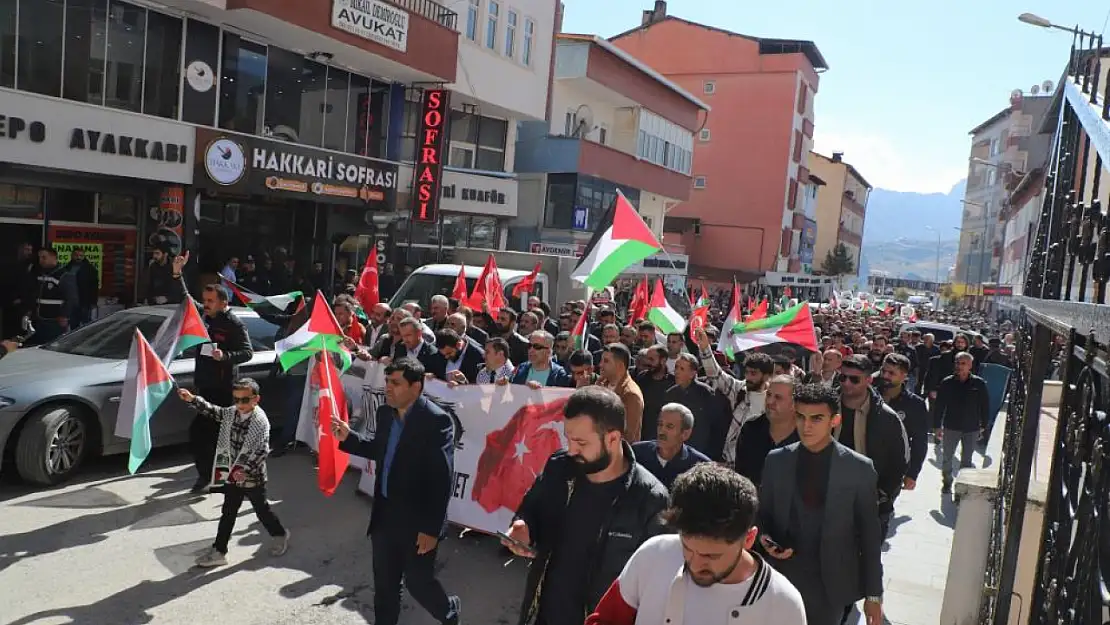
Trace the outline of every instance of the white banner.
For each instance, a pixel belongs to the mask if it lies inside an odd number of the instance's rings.
[[[456,426],[456,437],[454,489],[447,516],[452,523],[489,533],[507,529],[521,500],[550,455],[565,446],[562,408],[573,389],[548,388],[533,390],[521,385],[467,385],[451,388],[440,380],[429,380],[425,386],[425,395],[453,415]],[[384,367],[377,362],[363,363],[357,362],[342,376],[354,430],[371,439],[374,435],[376,409],[384,403]],[[308,375],[296,438],[317,449],[317,387]],[[351,465],[362,473],[358,489],[372,496],[374,487],[373,467],[362,458],[351,456]]]

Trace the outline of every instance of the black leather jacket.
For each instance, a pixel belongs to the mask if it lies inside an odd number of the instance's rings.
[[[619,575],[630,557],[641,544],[654,535],[666,532],[659,515],[670,503],[667,488],[645,468],[637,463],[629,442],[623,442],[624,454],[631,466],[624,478],[626,487],[613,503],[593,554],[593,563],[582,573],[586,576],[588,606],[595,606],[612,583]],[[537,555],[529,569],[519,621],[520,625],[532,624],[538,612],[542,579],[546,573],[553,548],[559,544],[566,509],[573,494],[571,488],[578,474],[574,459],[564,451],[558,451],[549,458],[542,472],[522,501],[516,516],[527,524]]]

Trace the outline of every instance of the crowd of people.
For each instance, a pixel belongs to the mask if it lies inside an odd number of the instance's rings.
[[[903,318],[824,306],[813,316],[819,352],[783,343],[729,357],[717,347],[720,323],[693,332],[664,335],[650,321],[626,318],[624,311],[574,300],[552,308],[535,296],[519,309],[476,310],[443,295],[394,309],[382,302],[366,310],[344,292],[330,301],[353,358],[385,364],[386,402],[375,415],[374,438],[366,438],[339,419],[330,424],[342,450],[376,461],[374,503],[368,532],[373,546],[375,624],[397,624],[403,588],[440,622],[458,624],[463,604],[435,579],[436,548],[446,535],[454,450],[453,420],[422,395],[425,379],[436,378],[450,385],[484,384],[574,388],[564,410],[565,449],[552,455],[526,495],[500,542],[514,554],[532,560],[519,616],[520,625],[661,625],[672,623],[764,623],[838,625],[860,600],[867,625],[882,624],[882,548],[901,492],[915,489],[931,438],[940,445],[945,494],[951,489],[956,449],[962,447],[959,468],[972,466],[972,453],[992,423],[985,382],[975,373],[985,363],[1012,366],[1013,335],[972,312],[917,314],[968,329],[947,341],[905,325]],[[290,534],[266,502],[267,458],[293,449],[307,366],[288,372],[291,399],[272,431],[254,380],[240,379],[237,366],[253,357],[246,329],[231,312],[229,289],[215,282],[202,288],[200,304],[213,346],[196,355],[195,388],[179,394],[198,413],[191,433],[198,475],[195,493],[221,492],[225,498],[217,538],[196,564],[205,567],[225,565],[229,539],[243,500],[250,501],[273,541],[271,553],[280,557],[289,547]],[[169,297],[184,298],[186,256],[165,259]],[[290,332],[304,324],[310,307],[272,319]],[[585,337],[572,333],[583,315],[588,315]],[[728,315],[714,300],[712,320]]]

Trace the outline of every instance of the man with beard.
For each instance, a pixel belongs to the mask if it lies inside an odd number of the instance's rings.
[[[922,336],[921,342],[916,344],[915,348],[917,357],[918,367],[916,379],[916,386],[911,390],[916,394],[925,397],[925,389],[929,376],[929,369],[932,358],[940,354],[940,349],[935,343],[935,336],[931,333],[927,333]],[[920,332],[915,330],[915,333]]]
[[[601,330],[601,339],[603,345],[608,345],[614,343],[620,342],[620,332],[619,327],[615,324],[605,324]],[[594,366],[599,367],[603,352],[602,350],[593,353],[594,359]]]
[[[913,490],[927,454],[929,425],[928,413],[924,399],[910,391],[907,385],[911,364],[908,358],[902,354],[887,354],[884,360],[880,371],[874,382],[883,399],[900,416],[909,441],[910,457],[903,483],[903,490]]]
[[[667,335],[666,349],[667,357],[665,362],[668,373],[674,374],[675,369],[675,365],[680,354],[686,350],[686,339],[684,334],[680,332],[674,332]]]
[[[698,463],[711,461],[708,457],[686,444],[692,434],[695,423],[695,416],[689,409],[679,403],[665,404],[660,411],[656,429],[657,436],[655,440],[640,441],[632,445],[637,461],[648,470],[666,486],[670,488],[677,477]]]
[[[675,377],[668,372],[666,364],[667,350],[664,346],[658,344],[648,348],[644,369],[637,369],[635,381],[643,396],[644,404],[643,421],[641,430],[646,437],[655,432],[660,410],[664,403],[666,393],[675,383]]]
[[[668,504],[667,488],[636,460],[630,444],[621,437],[626,427],[624,403],[613,391],[595,385],[575,390],[563,408],[567,448],[552,455],[521,502],[504,544],[517,555],[535,559],[529,570],[518,625],[580,625],[624,567],[630,554],[648,539],[664,531],[659,516]]]
[[[805,383],[819,383],[830,387],[839,388],[840,384],[840,370],[844,357],[841,351],[836,349],[826,349],[821,356],[821,366],[819,371],[810,371],[805,378]]]
[[[639,548],[588,619],[585,625],[665,625],[676,623],[691,625],[805,625],[806,613],[802,596],[786,578],[752,550],[758,531],[755,525],[759,503],[755,488],[749,480],[719,465],[700,464],[679,477],[674,484],[671,506],[663,515],[669,529],[676,532],[653,538]]]
[[[758,486],[761,482],[765,459],[772,450],[787,446],[799,440],[796,429],[793,393],[796,382],[794,377],[789,375],[776,375],[769,383],[766,398],[766,410],[764,414],[745,423],[741,430],[735,453],[735,470]]]
[[[624,344],[609,344],[605,349],[600,366],[600,377],[599,384],[614,391],[624,404],[625,412],[625,423],[624,436],[629,443],[639,441],[641,436],[644,405],[643,395],[639,387],[629,374],[631,355]]]
[[[687,352],[680,354],[675,366],[675,384],[665,393],[664,400],[666,404],[676,403],[683,405],[693,413],[695,419],[692,433],[687,444],[702,453],[708,455],[706,451],[711,446],[710,441],[723,436],[724,416],[714,392],[707,384],[696,379],[699,365],[696,356]]]
[[[743,362],[744,380],[739,380],[721,369],[716,360],[707,334],[703,329],[699,329],[696,334],[702,365],[705,369],[708,383],[727,398],[732,418],[726,431],[720,456],[727,465],[735,466],[737,445],[743,425],[749,421],[763,414],[768,383],[773,376],[774,364],[770,356],[757,352],[748,353]],[[711,457],[719,457],[713,453],[706,453]]]

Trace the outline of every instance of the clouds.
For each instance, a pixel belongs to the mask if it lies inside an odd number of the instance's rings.
[[[967,169],[966,160],[967,148],[934,141],[929,145],[903,146],[892,141],[887,137],[871,132],[856,133],[839,131],[835,129],[823,132],[818,127],[814,139],[814,150],[828,157],[835,151],[845,153],[844,159],[855,167],[866,180],[875,187],[898,191],[925,193],[948,193],[956,183],[966,175]],[[917,135],[913,133],[903,136],[911,142]],[[957,151],[949,153],[954,147]]]

